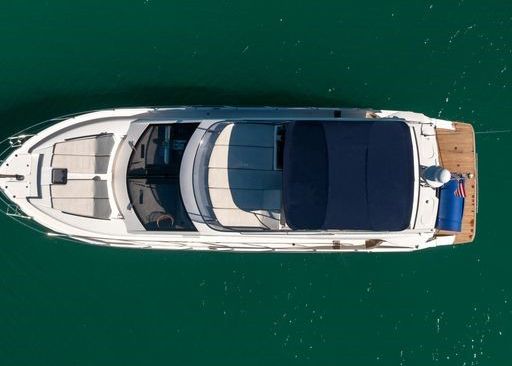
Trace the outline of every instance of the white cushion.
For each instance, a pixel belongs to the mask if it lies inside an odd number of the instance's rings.
[[[273,170],[274,159],[273,148],[264,147],[242,146],[235,146],[215,145],[212,151],[209,162],[209,168],[216,168],[246,169]]]
[[[73,155],[94,155],[92,156],[110,155],[114,142],[113,136],[110,133],[105,135],[101,135],[89,137],[73,139],[58,143],[55,144],[54,149],[54,154]]]
[[[50,185],[50,192],[52,200],[52,207],[63,212],[83,216],[105,219],[109,218],[111,213],[111,209],[108,197],[107,181],[85,180],[69,180],[66,184],[62,185],[54,184]]]
[[[54,145],[52,160],[52,167],[57,168],[66,168],[71,173],[105,174],[107,172],[110,154],[114,144],[114,140],[112,134],[107,134],[95,136],[68,140]]]
[[[225,127],[221,132],[216,140],[215,145],[246,146],[265,147],[274,148],[274,126],[269,124],[267,125],[261,124],[241,123],[239,124],[232,124]]]
[[[53,155],[52,162],[52,167],[57,168],[66,168],[71,173],[105,174],[108,168],[109,158],[108,156],[99,156],[77,155]]]

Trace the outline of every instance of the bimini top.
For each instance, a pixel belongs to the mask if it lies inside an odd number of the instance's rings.
[[[400,121],[387,121],[321,122],[297,121],[286,124],[283,169],[283,202],[286,221],[289,227],[294,230],[353,230],[398,231],[408,228],[411,218],[414,183],[413,151],[409,126]]]

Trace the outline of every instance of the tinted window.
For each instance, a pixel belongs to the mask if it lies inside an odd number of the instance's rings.
[[[179,173],[182,158],[188,142],[198,125],[197,123],[175,123],[177,124],[155,125],[149,126],[134,147],[128,166],[127,176],[128,190],[132,207],[142,223],[147,230],[196,230],[191,221],[184,207],[180,192]]]

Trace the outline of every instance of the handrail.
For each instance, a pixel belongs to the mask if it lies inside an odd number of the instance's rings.
[[[54,124],[65,120],[71,118],[84,114],[95,112],[100,110],[92,110],[88,111],[84,111],[60,116],[36,123],[20,130],[14,133],[10,136],[0,140],[0,163],[3,162],[5,157],[14,149],[20,147],[23,142],[27,139],[42,131],[44,127],[50,124]]]

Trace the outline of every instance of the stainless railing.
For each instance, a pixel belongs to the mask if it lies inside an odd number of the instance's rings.
[[[0,141],[0,165],[10,153],[13,150],[20,147],[27,139],[35,135],[50,125],[57,123],[76,116],[97,111],[98,110],[90,110],[92,111],[87,111],[65,115],[40,122],[27,127]]]

